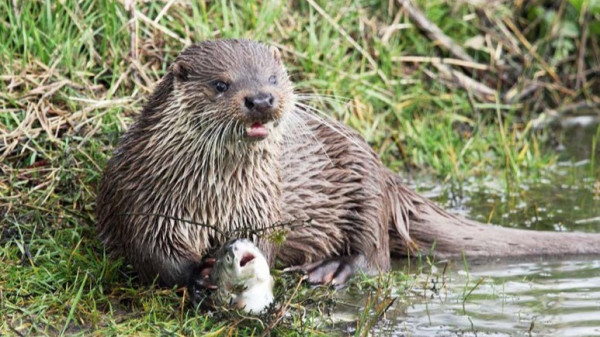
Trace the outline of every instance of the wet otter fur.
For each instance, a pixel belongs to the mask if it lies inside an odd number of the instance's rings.
[[[600,253],[600,235],[524,231],[481,224],[450,214],[404,186],[397,175],[386,168],[358,133],[336,121],[310,113],[299,105],[278,50],[264,44],[246,40],[203,41],[182,51],[158,85],[137,120],[123,136],[105,170],[97,200],[97,221],[99,234],[108,251],[126,258],[145,282],[157,278],[164,286],[192,284],[198,277],[201,259],[210,249],[224,244],[227,239],[212,229],[192,224],[187,221],[205,224],[227,231],[244,228],[261,229],[287,220],[311,218],[311,225],[288,231],[285,243],[277,248],[264,237],[254,239],[271,264],[277,258],[285,266],[300,266],[309,273],[309,281],[320,283],[342,283],[358,269],[370,272],[385,271],[390,268],[390,256],[427,251],[435,244],[436,255],[455,256],[464,252],[468,257]]]

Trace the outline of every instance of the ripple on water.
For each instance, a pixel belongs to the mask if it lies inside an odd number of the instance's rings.
[[[569,336],[600,336],[600,260],[588,259],[579,260],[563,260],[511,263],[495,263],[472,266],[467,274],[458,264],[448,268],[445,276],[444,285],[432,299],[432,290],[414,287],[402,303],[412,303],[408,306],[397,305],[386,314],[387,321],[381,321],[373,335],[392,336],[421,336],[425,337],[454,336]],[[431,285],[424,275],[419,286]],[[431,275],[441,281],[442,275]],[[479,279],[484,280],[473,290]]]

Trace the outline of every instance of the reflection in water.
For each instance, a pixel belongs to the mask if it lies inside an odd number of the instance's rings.
[[[478,181],[474,179],[465,183],[459,190],[442,191],[440,187],[435,187],[430,183],[420,183],[416,188],[423,194],[451,211],[485,223],[491,223],[504,226],[538,230],[565,231],[600,232],[600,180],[590,177],[588,165],[582,165],[567,163],[561,163],[554,168],[554,172],[545,174],[545,176],[534,181],[521,181],[518,185],[508,187],[500,181]]]

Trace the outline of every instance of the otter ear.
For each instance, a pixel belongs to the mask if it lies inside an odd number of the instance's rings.
[[[177,60],[170,66],[171,70],[176,78],[182,81],[186,81],[188,78],[189,72],[190,74],[191,67],[188,63],[182,60]]]
[[[281,54],[278,48],[274,47],[275,46],[270,46],[269,48],[271,52],[271,53],[275,59],[278,64],[280,64],[282,63],[281,58]]]

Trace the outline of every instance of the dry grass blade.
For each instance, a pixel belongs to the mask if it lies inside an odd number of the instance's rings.
[[[155,22],[153,23],[158,23],[163,16],[167,13],[169,9],[177,0],[169,0],[167,4],[163,7],[159,13],[153,21]]]
[[[135,16],[140,18],[144,22],[172,38],[179,41],[182,45],[186,46],[191,44],[190,38],[181,38],[180,36],[169,29],[157,23],[157,20],[152,20],[144,14],[137,10],[135,10]]]
[[[560,79],[553,68],[539,55],[535,49],[523,34],[519,30],[516,26],[511,19],[506,16],[502,18],[504,22],[509,28],[517,37],[519,40],[525,47],[534,58],[541,64],[544,69],[552,78],[552,79],[558,83],[562,83]]]
[[[62,80],[62,81],[50,83],[51,84],[43,85],[39,86],[32,90],[27,93],[25,97],[30,96],[42,95],[42,99],[44,99],[51,96],[58,91],[63,87],[71,83],[71,81],[67,80]]]
[[[577,70],[576,79],[575,90],[579,90],[586,80],[584,74],[586,47],[587,40],[590,15],[589,11],[585,11],[582,27],[582,34],[579,45],[577,63]]]
[[[392,61],[402,63],[406,62],[423,63],[441,64],[454,65],[462,67],[475,69],[480,70],[488,70],[491,68],[489,66],[480,63],[467,61],[458,59],[437,57],[419,56],[398,56],[392,58]]]

